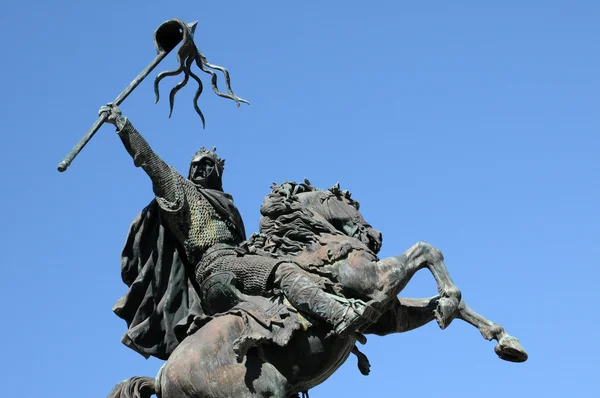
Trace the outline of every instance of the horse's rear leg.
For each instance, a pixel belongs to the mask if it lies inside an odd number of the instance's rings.
[[[226,315],[215,318],[195,333],[183,340],[159,372],[158,381],[160,398],[222,398],[226,397],[249,398],[285,397],[288,386],[287,380],[274,366],[263,359],[253,350],[249,351],[240,363],[236,360],[237,356],[232,343],[244,333],[246,326],[242,318],[234,315]]]
[[[210,369],[206,368],[199,373],[203,376],[202,380],[197,379],[192,385],[188,381],[189,373],[177,373],[169,375],[163,375],[160,398],[274,398],[287,397],[287,381],[277,370],[274,366],[254,356],[247,356],[242,363],[231,362],[215,364],[211,362],[211,357],[204,360],[209,363]],[[200,369],[195,369],[196,373]]]

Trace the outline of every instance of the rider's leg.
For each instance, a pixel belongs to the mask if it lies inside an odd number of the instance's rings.
[[[308,273],[295,264],[291,263],[282,263],[276,268],[273,277],[273,283],[282,290],[291,304],[299,310],[314,316],[331,324],[338,335],[345,335],[360,331],[365,324],[376,321],[378,314],[373,308],[362,301],[345,299],[325,292],[311,277]]]

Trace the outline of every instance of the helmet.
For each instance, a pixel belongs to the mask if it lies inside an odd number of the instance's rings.
[[[199,151],[195,153],[191,160],[188,178],[190,180],[196,184],[211,189],[222,190],[222,176],[224,169],[225,160],[218,157],[215,147],[210,151],[203,147],[201,147]]]

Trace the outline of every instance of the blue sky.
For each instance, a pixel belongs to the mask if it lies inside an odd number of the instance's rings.
[[[381,257],[399,254],[420,239],[439,247],[464,299],[477,311],[502,325],[521,340],[531,358],[522,365],[497,360],[492,347],[475,329],[457,320],[444,332],[433,323],[411,333],[371,339],[364,350],[373,364],[370,377],[360,376],[353,357],[328,381],[311,391],[311,397],[437,396],[462,397],[593,397],[600,365],[598,345],[598,252],[600,57],[598,49],[600,6],[596,1],[412,2],[397,1],[261,2],[82,2],[58,0],[9,2],[2,7],[0,30],[3,39],[0,154],[3,160],[1,205],[4,210],[0,257],[4,275],[0,280],[0,299],[5,305],[0,335],[4,396],[103,397],[118,381],[136,375],[154,376],[161,361],[144,359],[119,343],[126,326],[110,309],[126,289],[119,276],[119,256],[130,222],[153,196],[149,180],[131,161],[111,127],[102,128],[65,174],[58,174],[56,165],[96,119],[97,108],[114,98],[154,56],[152,31],[166,19],[199,20],[195,41],[209,61],[229,68],[235,92],[252,103],[243,109],[206,91],[199,101],[208,123],[204,131],[192,108],[193,84],[178,94],[172,119],[168,119],[167,89],[179,79],[163,80],[163,100],[155,106],[150,76],[123,104],[121,108],[163,158],[184,173],[191,155],[202,145],[215,146],[227,161],[224,186],[234,196],[249,231],[256,231],[261,201],[273,181],[308,179],[324,189],[338,182],[359,200],[365,218],[385,236]],[[423,270],[401,295],[421,298],[435,294],[434,280]],[[175,62],[173,54],[157,70],[171,68]]]

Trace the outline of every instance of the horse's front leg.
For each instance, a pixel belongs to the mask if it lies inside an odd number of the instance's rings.
[[[435,318],[441,329],[445,329],[458,314],[458,307],[461,300],[461,293],[452,280],[445,265],[442,253],[434,247],[424,242],[418,242],[400,256],[394,257],[408,273],[404,273],[408,278],[401,279],[399,288],[403,289],[406,284],[416,271],[426,268],[431,272],[438,286],[439,297],[437,298],[436,305],[434,312]]]
[[[495,340],[499,343],[495,347],[496,354],[502,359],[513,362],[523,362],[528,359],[528,355],[520,343],[518,339],[506,333],[502,326],[491,321],[478,314],[462,301],[459,308],[458,318],[476,327],[485,339],[490,340]]]
[[[428,298],[399,298],[390,304],[387,310],[380,317],[376,323],[369,326],[364,332],[366,334],[374,334],[383,336],[394,333],[401,333],[416,329],[434,320],[438,301],[441,296],[435,296]]]
[[[439,325],[444,330],[458,314],[458,308],[461,298],[461,293],[452,280],[445,266],[441,252],[427,243],[419,242],[400,255],[376,261],[364,256],[362,252],[358,251],[351,254],[346,261],[335,265],[331,271],[335,276],[337,280],[351,295],[371,301],[378,310],[385,312],[390,304],[397,300],[397,296],[405,287],[417,271],[426,268],[432,273],[438,285],[439,296],[435,300],[434,316]]]
[[[439,296],[428,298],[399,298],[380,318],[377,323],[371,325],[363,333],[370,334],[383,335],[406,332],[420,327],[435,319],[435,313]],[[501,359],[514,362],[523,362],[527,360],[528,355],[517,339],[507,334],[502,326],[484,318],[471,309],[465,302],[461,301],[457,317],[479,329],[485,339],[499,341],[494,350]]]

